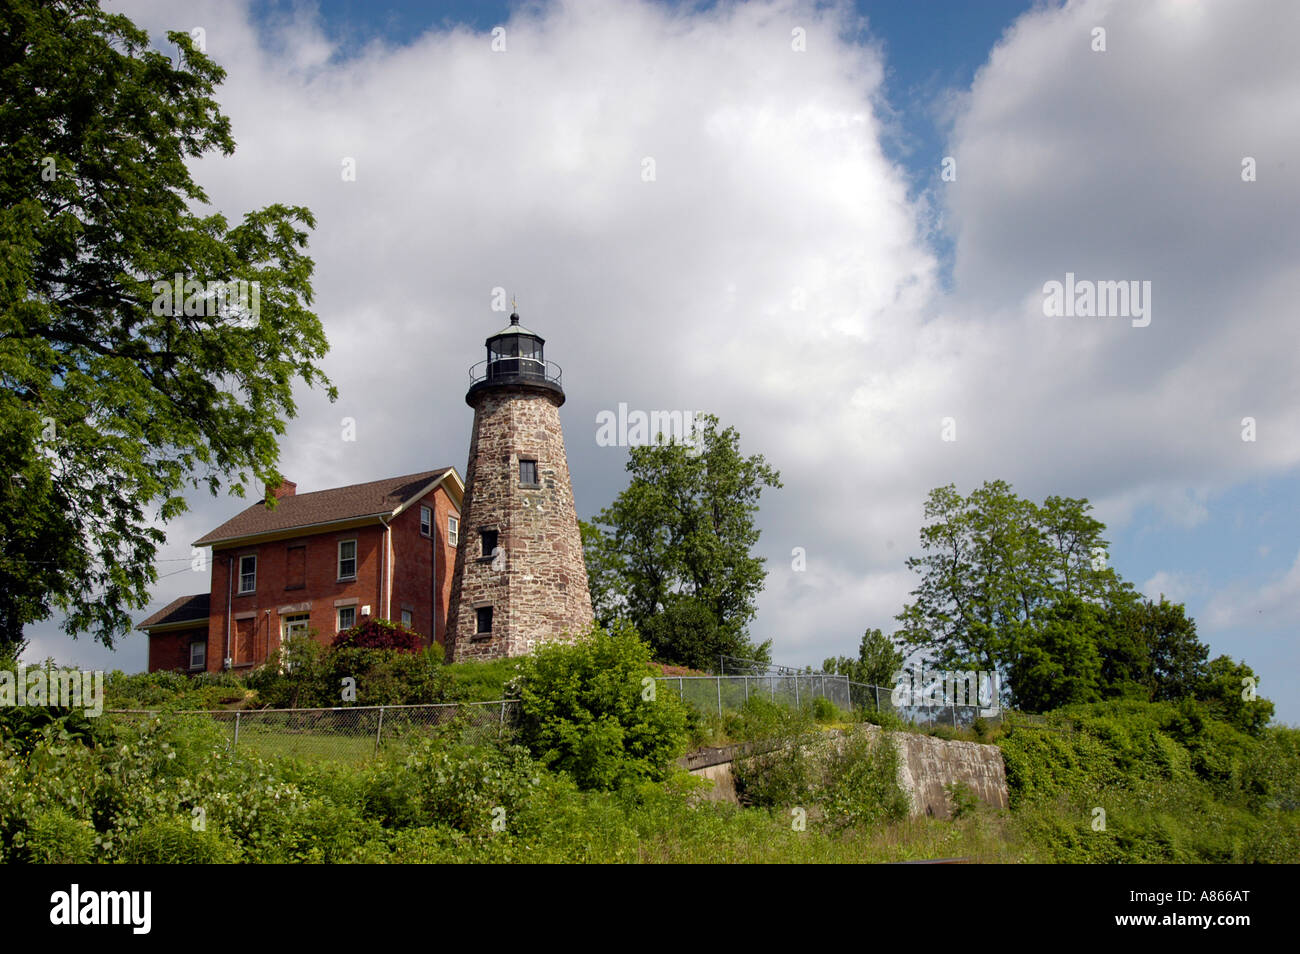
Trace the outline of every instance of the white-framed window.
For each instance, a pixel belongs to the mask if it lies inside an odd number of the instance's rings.
[[[282,621],[283,637],[288,637],[298,635],[306,635],[310,627],[310,614],[298,614],[286,615],[282,617]]]
[[[407,609],[401,609],[401,624],[405,627],[410,628],[413,624],[413,614],[411,610]]]
[[[357,610],[355,606],[345,606],[337,608],[337,632],[341,632],[356,625],[356,618]]]
[[[459,521],[457,517],[453,516],[448,516],[448,541],[451,546],[458,546],[458,535]]]
[[[357,541],[353,539],[339,541],[338,548],[338,580],[344,580],[355,579],[357,570]]]
[[[189,645],[189,668],[192,670],[206,668],[206,640],[194,640]]]
[[[243,594],[255,592],[256,580],[257,558],[255,554],[250,554],[239,557],[239,584],[238,593]]]
[[[430,537],[432,533],[433,521],[433,513],[432,508],[426,506],[420,506],[420,534],[426,537]]]

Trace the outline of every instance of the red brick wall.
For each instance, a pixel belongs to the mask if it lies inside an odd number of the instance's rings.
[[[148,672],[171,670],[189,671],[189,646],[192,640],[208,638],[208,631],[201,628],[150,635],[148,651]]]
[[[445,625],[455,551],[447,542],[447,516],[457,514],[454,503],[441,485],[431,494],[415,502],[392,522],[394,568],[391,619],[400,622],[404,605],[413,607],[412,629],[442,645],[445,638]],[[420,531],[420,506],[433,508],[433,537],[424,537]],[[436,622],[430,617],[434,615],[435,588],[431,577],[434,562],[437,570]]]
[[[260,665],[280,646],[282,627],[281,607],[310,602],[310,624],[323,644],[331,643],[336,633],[336,600],[356,597],[357,619],[362,607],[369,604],[373,618],[385,616],[384,556],[384,527],[378,524],[236,548],[214,550],[212,556],[211,599],[207,669],[214,672],[223,669],[227,643],[226,605],[229,597],[231,614],[230,637],[234,643],[240,618],[254,613],[248,652],[250,665]],[[411,505],[392,522],[392,588],[389,618],[400,622],[403,604],[413,607],[412,626],[417,632],[441,644],[445,643],[447,609],[450,599],[456,549],[448,544],[447,517],[458,514],[450,495],[442,487]],[[345,539],[357,539],[357,578],[351,582],[337,580],[337,544]],[[251,553],[258,555],[256,588],[252,594],[238,595],[238,557]],[[433,506],[435,539],[420,534],[420,505]],[[295,585],[302,571],[295,570],[288,551],[299,546],[305,547],[305,584]],[[435,593],[431,574],[436,561],[436,611],[430,606]],[[159,648],[160,658],[171,658],[176,650]],[[227,591],[232,565],[236,586]]]
[[[358,618],[362,607],[369,604],[372,617],[383,616],[383,596],[380,579],[383,554],[383,527],[378,523],[367,526],[247,546],[213,551],[208,661],[208,671],[221,671],[227,644],[226,606],[229,597],[231,613],[235,620],[248,613],[255,613],[252,638],[251,664],[260,664],[279,648],[283,606],[310,602],[309,624],[324,645],[332,641],[336,633],[336,600],[356,597]],[[337,551],[339,540],[357,540],[357,572],[355,580],[339,581],[337,574]],[[256,587],[252,594],[238,595],[238,557],[255,552],[258,557]],[[301,587],[288,585],[289,547],[305,545],[306,583]],[[227,590],[231,567],[236,576],[234,590]],[[236,628],[233,619],[229,630],[233,641]]]
[[[437,639],[442,645],[446,646],[448,612],[451,598],[455,557],[457,548],[451,545],[448,538],[448,516],[455,516],[459,520],[459,511],[447,492],[439,487],[435,503],[438,538],[437,593],[439,610]]]

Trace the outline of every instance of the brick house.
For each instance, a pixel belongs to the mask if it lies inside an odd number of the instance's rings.
[[[195,547],[212,547],[209,591],[176,599],[137,626],[149,635],[149,672],[174,669],[192,672],[248,669],[265,662],[286,635],[313,631],[322,643],[368,616],[402,622],[434,643],[444,645],[464,485],[454,468],[448,468],[303,494],[287,481],[267,491],[267,501],[257,503],[194,542]]]

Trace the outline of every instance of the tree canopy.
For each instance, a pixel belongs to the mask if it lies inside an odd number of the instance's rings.
[[[768,645],[754,646],[746,633],[766,576],[763,558],[751,554],[760,534],[753,521],[763,487],[781,487],[778,472],[768,466],[762,455],[742,456],[735,428],[721,429],[715,415],[698,415],[695,445],[661,439],[654,444],[631,448],[627,468],[633,477],[628,487],[582,531],[594,610],[599,624],[608,628],[620,619],[630,621],[650,644],[658,661],[701,668],[715,665],[720,654],[763,659]]]
[[[333,389],[317,365],[328,344],[311,306],[313,261],[304,253],[313,217],[307,208],[277,204],[249,212],[233,227],[222,214],[198,211],[208,201],[186,163],[208,153],[232,154],[236,143],[213,93],[226,74],[181,32],[167,33],[175,57],[150,48],[148,36],[122,15],[105,13],[95,2],[14,0],[0,8],[0,138],[7,158],[0,170],[0,446],[6,468],[0,481],[0,648],[21,646],[23,626],[62,609],[68,634],[89,633],[108,646],[131,629],[129,610],[147,605],[163,524],[186,510],[185,490],[201,486],[242,495],[249,482],[277,482],[278,438],[296,412],[292,390],[297,382]]]
[[[885,636],[880,629],[867,629],[861,639],[857,658],[842,656],[827,658],[821,666],[824,672],[848,677],[852,681],[874,686],[889,687],[894,684],[894,675],[901,670],[905,655],[889,637]]]
[[[1199,700],[1239,727],[1255,732],[1271,718],[1273,703],[1254,696],[1254,672],[1224,656],[1207,665],[1208,652],[1183,604],[1143,598],[1109,566],[1104,525],[1093,517],[1087,500],[1052,496],[1039,505],[1017,496],[1005,481],[990,481],[963,498],[952,485],[933,489],[925,506],[920,555],[908,558],[907,566],[921,575],[920,583],[897,618],[903,626],[896,637],[934,667],[959,670],[995,670],[1006,674],[1009,702],[1028,711],[1044,711],[1072,704],[1124,698],[1158,701]]]

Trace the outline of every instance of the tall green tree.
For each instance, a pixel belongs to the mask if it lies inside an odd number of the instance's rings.
[[[900,615],[902,641],[932,664],[949,669],[995,669],[1007,675],[1006,689],[1013,705],[1040,711],[1069,704],[1112,698],[1133,698],[1151,701],[1202,700],[1242,727],[1254,731],[1272,716],[1271,702],[1240,699],[1240,680],[1254,676],[1247,667],[1222,657],[1210,669],[1207,645],[1197,638],[1195,623],[1182,604],[1142,598],[1109,567],[1104,525],[1092,516],[1088,501],[1050,495],[1041,506],[1017,496],[1006,482],[992,480],[963,498],[952,485],[933,489],[926,502],[920,555],[909,558],[906,565],[922,577]]]
[[[1012,705],[1028,712],[1043,712],[1065,705],[1098,701],[1101,697],[1101,678],[1102,662],[1099,647],[1106,626],[1105,609],[1074,596],[1067,596],[1058,603],[1041,611],[1035,620],[1032,634],[1010,667],[1009,678]]]
[[[602,630],[609,630],[621,621],[627,620],[626,602],[623,596],[624,578],[626,570],[625,560],[613,545],[612,539],[604,534],[595,524],[579,519],[579,528],[595,622]]]
[[[735,428],[722,428],[714,415],[697,415],[693,443],[664,440],[631,449],[627,466],[631,484],[584,529],[583,540],[598,617],[607,622],[617,617],[630,621],[650,643],[659,661],[701,668],[716,666],[719,654],[764,657],[768,645],[754,646],[747,634],[766,575],[763,558],[751,554],[760,534],[753,522],[763,488],[781,486],[779,475],[760,455],[742,456]]]
[[[1144,599],[1131,603],[1121,615],[1121,624],[1137,634],[1146,647],[1149,663],[1146,673],[1149,696],[1153,701],[1174,700],[1194,696],[1204,683],[1208,674],[1207,661],[1209,649],[1197,636],[1195,621],[1187,614],[1184,604],[1170,602],[1162,594],[1159,601]]]
[[[943,668],[1008,671],[1033,636],[1039,615],[1068,597],[1108,603],[1130,599],[1131,589],[1107,566],[1103,525],[1089,515],[1091,507],[1086,500],[1050,496],[1041,507],[1016,495],[1007,482],[991,480],[964,497],[951,485],[934,489],[926,500],[921,538],[922,554],[908,558],[907,567],[921,575],[920,584],[899,616],[904,642]]]
[[[822,671],[847,677],[856,682],[877,686],[890,687],[894,686],[894,674],[901,670],[905,657],[892,638],[885,636],[879,628],[865,630],[861,639],[857,658],[842,656],[827,658],[822,665]]]
[[[234,227],[221,214],[201,212],[207,200],[186,163],[211,152],[230,155],[236,144],[213,95],[225,72],[179,32],[168,33],[173,58],[150,48],[148,36],[122,15],[106,13],[92,0],[10,0],[0,7],[0,225],[0,439],[9,486],[0,491],[0,645],[20,644],[23,626],[62,609],[68,634],[89,633],[108,646],[131,629],[130,610],[147,604],[162,524],[185,511],[184,490],[200,486],[242,494],[249,482],[277,481],[278,437],[296,411],[292,390],[297,381],[335,393],[317,365],[328,348],[320,322],[310,310],[312,261],[304,252],[313,219],[307,208],[275,204],[249,213]]]
[[[1196,696],[1218,717],[1242,730],[1257,736],[1271,720],[1275,710],[1274,703],[1258,694],[1258,677],[1246,663],[1238,663],[1226,655],[1221,655],[1207,663],[1205,676]]]

